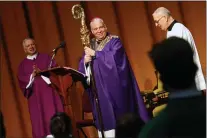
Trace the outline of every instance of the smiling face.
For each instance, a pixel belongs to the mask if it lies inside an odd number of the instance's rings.
[[[90,27],[91,25],[91,31],[93,35],[94,35],[96,39],[101,40],[103,40],[106,36],[107,32],[107,28],[103,21],[104,20],[102,20],[98,18],[96,19],[95,19],[91,22]]]
[[[37,52],[36,49],[35,41],[32,39],[25,39],[23,43],[23,47],[26,54],[29,55],[33,55]]]

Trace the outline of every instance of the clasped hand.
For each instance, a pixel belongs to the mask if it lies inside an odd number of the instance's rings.
[[[36,65],[33,65],[33,68],[32,77],[38,76],[37,75],[41,70],[39,68],[38,69]]]
[[[88,47],[84,47],[85,54],[84,58],[84,62],[85,64],[91,61],[92,60],[92,56],[95,56],[95,51]]]

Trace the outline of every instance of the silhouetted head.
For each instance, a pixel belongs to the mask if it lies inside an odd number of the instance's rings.
[[[165,90],[170,90],[167,88],[176,89],[186,89],[190,87],[195,84],[195,76],[197,69],[197,67],[193,59],[193,51],[190,45],[186,40],[176,37],[171,37],[169,38],[164,40],[158,43],[154,44],[152,49],[149,53],[149,57],[150,57],[156,69],[160,74],[160,79],[163,83],[163,86]]]
[[[0,128],[1,126],[0,135],[1,137],[4,138],[6,137],[6,132],[5,128],[3,115],[1,111],[0,114],[0,126],[1,124]]]
[[[59,112],[54,115],[52,117],[50,121],[50,130],[52,135],[56,138],[68,138],[72,136],[72,126],[70,117],[65,113],[63,112]]]

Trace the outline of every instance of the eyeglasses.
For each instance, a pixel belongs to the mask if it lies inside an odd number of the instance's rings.
[[[159,22],[164,16],[161,17],[156,21],[155,22],[157,25]]]

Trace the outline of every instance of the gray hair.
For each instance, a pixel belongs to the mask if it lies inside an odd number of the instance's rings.
[[[164,7],[160,7],[156,9],[152,15],[158,14],[167,16],[167,17],[171,16],[171,12],[166,8]]]
[[[32,40],[35,44],[35,40],[33,38],[27,37],[29,38],[25,38],[22,42],[23,48],[25,45],[25,41],[30,40]]]
[[[104,19],[102,19],[98,17],[94,18],[93,18],[90,23],[90,28],[93,22],[98,20],[98,21],[102,22],[105,27],[105,24],[103,20]]]

